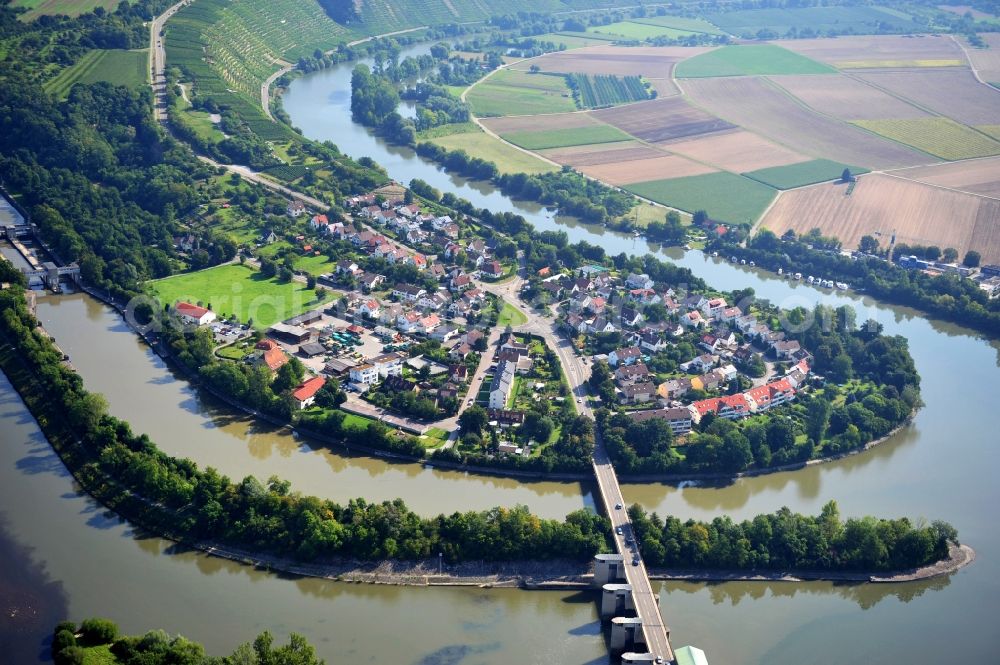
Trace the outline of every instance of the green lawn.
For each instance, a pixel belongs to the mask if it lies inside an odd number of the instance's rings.
[[[735,45],[727,46],[702,54],[681,62],[676,66],[675,75],[679,78],[694,78],[751,75],[818,74],[834,73],[836,69],[778,46],[767,44],[758,45]]]
[[[701,175],[640,183],[624,186],[627,190],[654,201],[690,212],[705,210],[712,219],[735,224],[752,224],[766,208],[777,193],[773,188],[745,177],[729,173],[720,172]]]
[[[302,256],[295,259],[293,263],[294,270],[301,270],[315,276],[330,272],[335,268],[335,264],[325,255],[322,254],[318,256]]]
[[[537,150],[583,145],[609,143],[630,140],[631,136],[616,128],[609,125],[594,125],[584,127],[565,129],[536,131],[532,132],[515,132],[501,135],[507,140],[526,149]]]
[[[841,178],[844,168],[849,168],[852,174],[856,175],[869,172],[867,169],[851,166],[825,159],[818,159],[800,163],[763,169],[742,174],[747,177],[778,189],[784,190]]]
[[[503,327],[510,325],[514,327],[520,326],[527,322],[527,318],[525,314],[508,303],[505,303],[498,317],[497,325]]]
[[[148,51],[144,49],[138,50],[93,50],[85,52],[77,62],[63,70],[43,86],[47,92],[63,98],[77,81],[86,84],[102,81],[107,81],[117,85],[123,85],[133,88],[144,86],[147,82]]]
[[[274,279],[265,279],[256,271],[243,265],[229,264],[192,273],[181,274],[149,282],[151,289],[163,304],[173,304],[179,300],[204,304],[220,315],[234,314],[242,321],[253,320],[254,326],[261,329],[320,305],[316,300],[314,292],[303,283],[294,281],[282,283]],[[328,291],[325,300],[334,299],[335,293]]]
[[[497,72],[487,80],[471,89],[468,93],[466,99],[475,115],[482,117],[488,116],[527,115],[562,112],[576,110],[576,106],[564,77],[560,75],[553,75],[504,69]]]
[[[501,173],[520,173],[537,174],[555,171],[559,168],[507,144],[485,133],[473,124],[474,130],[468,133],[452,134],[431,139],[432,143],[439,145],[449,150],[465,150],[469,155],[494,162]]]
[[[111,645],[106,644],[97,646],[84,647],[84,652],[83,665],[115,665],[120,662],[112,653],[110,649]]]

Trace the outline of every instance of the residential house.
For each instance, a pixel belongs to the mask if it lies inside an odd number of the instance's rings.
[[[330,222],[326,215],[314,215],[310,220],[309,225],[312,229],[320,233],[324,234],[328,232]]]
[[[496,278],[502,277],[504,273],[503,266],[499,261],[494,260],[485,262],[481,267],[481,270],[483,274],[489,277]]]
[[[263,340],[256,345],[257,350],[253,361],[254,364],[267,367],[271,372],[275,372],[288,362],[289,358],[277,343],[271,340]]]
[[[646,329],[642,331],[635,336],[634,341],[641,349],[654,353],[661,351],[667,348],[667,344],[656,331]]]
[[[771,346],[772,349],[775,355],[778,360],[792,360],[800,350],[800,343],[794,340],[786,341],[782,340],[780,341],[775,341]]]
[[[726,364],[711,371],[720,377],[721,382],[727,383],[737,378],[738,374],[737,369],[731,364]]]
[[[359,307],[357,312],[369,318],[376,319],[378,318],[381,310],[381,305],[376,299],[367,299]]]
[[[500,428],[505,429],[523,424],[525,416],[525,412],[505,409],[489,409],[488,414],[489,420],[496,423]]]
[[[343,259],[337,263],[336,270],[337,273],[343,275],[350,275],[355,276],[362,272],[357,263],[348,259]]]
[[[398,284],[393,288],[392,295],[401,300],[404,300],[410,302],[416,302],[423,296],[427,294],[426,290],[417,286],[406,284]]]
[[[262,244],[271,244],[275,242],[279,239],[272,229],[264,229],[257,241]]]
[[[383,383],[382,388],[388,392],[415,392],[419,393],[420,389],[416,383],[405,378],[400,375],[392,375],[387,377]]]
[[[509,351],[513,353],[516,357],[527,356],[529,355],[529,349],[527,344],[516,341],[512,336],[499,347],[499,352]]]
[[[695,377],[691,379],[691,384],[693,389],[706,391],[718,389],[721,384],[721,380],[719,376],[713,372],[708,372]]]
[[[449,369],[449,377],[451,381],[458,383],[463,383],[468,377],[468,367],[463,364],[454,364]]]
[[[347,376],[351,368],[360,364],[349,358],[334,358],[327,362],[324,367],[324,371],[332,376],[341,377]]]
[[[475,346],[478,341],[485,338],[485,334],[480,330],[476,329],[471,330],[467,331],[464,337],[464,341],[471,346]]]
[[[419,331],[425,334],[429,334],[430,333],[441,324],[441,319],[435,314],[430,314],[430,315],[420,318],[419,323]]]
[[[669,401],[676,400],[685,395],[692,387],[692,381],[687,378],[679,378],[675,379],[670,379],[660,384],[657,388],[657,395],[662,399]]]
[[[681,370],[688,373],[703,373],[708,371],[714,367],[718,361],[718,357],[711,354],[703,354],[678,366]]]
[[[404,357],[402,354],[393,352],[381,355],[370,360],[370,363],[374,366],[381,377],[396,376],[401,375]]]
[[[752,413],[751,405],[743,393],[697,401],[691,405],[691,411],[694,422],[698,422],[709,413],[715,413],[718,417],[733,420],[746,417]]]
[[[742,310],[739,307],[734,306],[730,307],[723,308],[716,316],[716,319],[727,324],[732,324],[743,316]]]
[[[473,348],[467,342],[461,342],[452,347],[448,354],[450,359],[454,361],[464,361],[467,357],[473,353]]]
[[[666,421],[674,435],[683,435],[688,433],[692,430],[693,419],[691,411],[688,407],[676,407],[674,408],[666,408],[637,411],[630,412],[627,416],[635,422],[642,422],[654,419],[662,419]]]
[[[597,317],[588,327],[589,331],[596,334],[603,333],[612,333],[616,331],[616,328],[612,322],[603,317]]]
[[[726,300],[720,297],[707,300],[700,308],[704,316],[708,319],[712,320],[717,319],[723,310],[728,307]]]
[[[618,366],[614,374],[615,380],[619,387],[635,383],[645,383],[651,381],[651,375],[645,364],[640,362],[630,365],[623,365]]]
[[[621,325],[625,327],[636,327],[642,324],[644,319],[642,315],[631,307],[623,307],[621,311]]]
[[[367,388],[377,383],[379,379],[379,373],[376,367],[369,363],[364,363],[350,368],[349,373],[350,383]]]
[[[630,365],[635,363],[642,359],[642,352],[637,346],[632,346],[614,350],[608,356],[608,362],[611,367],[617,367],[619,364]]]
[[[579,315],[574,313],[571,313],[566,316],[565,325],[572,333],[579,334],[585,334],[589,329],[589,322]]]
[[[419,313],[415,311],[409,311],[401,314],[397,317],[396,324],[397,328],[402,332],[408,334],[413,334],[421,331],[421,317]]]
[[[385,275],[374,273],[365,273],[358,280],[360,285],[364,291],[369,292],[386,281]]]
[[[682,326],[693,329],[707,326],[707,322],[702,316],[700,312],[696,310],[692,310],[685,314],[679,319]]]
[[[290,217],[297,218],[303,214],[306,210],[305,206],[300,200],[294,200],[289,202],[286,208],[286,212]]]
[[[636,302],[643,305],[649,305],[661,302],[661,299],[652,288],[641,288],[637,289],[631,289],[629,292],[629,297]]]
[[[592,299],[588,293],[583,292],[574,294],[570,300],[570,310],[576,312],[580,312],[591,307]]]
[[[326,380],[324,377],[317,376],[308,379],[293,390],[292,397],[297,403],[300,410],[311,406],[315,401],[315,396],[325,384]]]
[[[464,274],[460,274],[453,277],[450,282],[450,290],[457,293],[462,292],[474,286],[471,276]]]
[[[651,382],[638,383],[628,384],[621,388],[619,395],[622,402],[633,404],[638,404],[650,401],[656,394],[656,386]]]
[[[626,286],[632,289],[652,289],[654,286],[654,282],[648,274],[642,274],[630,273],[626,279]]]
[[[452,325],[438,326],[434,331],[430,333],[430,337],[442,343],[454,338],[458,337],[459,333],[458,327]]]
[[[497,367],[490,385],[488,405],[490,409],[505,409],[513,387],[516,368],[515,363],[505,362],[501,362]]]
[[[179,316],[184,324],[201,326],[216,320],[216,314],[209,309],[186,302],[178,302],[174,308],[175,313]]]
[[[440,310],[446,306],[451,299],[440,291],[432,293],[429,293],[421,297],[417,301],[417,306],[426,310],[431,310],[436,311]]]
[[[701,310],[709,300],[706,297],[700,294],[690,294],[682,300],[682,305],[685,309],[692,310]]]

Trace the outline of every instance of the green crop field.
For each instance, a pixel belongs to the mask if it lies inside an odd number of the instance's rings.
[[[539,42],[551,42],[557,45],[564,44],[567,50],[608,43],[608,39],[604,36],[600,35],[588,35],[584,33],[548,33],[532,37]]]
[[[637,23],[655,25],[674,29],[687,34],[696,33],[715,35],[725,34],[719,28],[704,19],[673,16],[652,16],[652,17],[632,19],[632,22]]]
[[[675,75],[679,78],[697,78],[727,76],[755,75],[818,74],[836,73],[836,69],[830,66],[792,52],[778,46],[767,44],[758,45],[737,45],[727,46],[702,54],[681,62],[676,66]]]
[[[645,198],[692,213],[704,209],[713,220],[722,221],[734,224],[752,224],[767,207],[776,194],[776,190],[759,182],[735,174],[721,172],[625,185],[625,189]]]
[[[820,35],[831,31],[844,32],[849,31],[860,34],[875,34],[878,25],[893,27],[901,31],[920,31],[921,27],[908,15],[890,9],[866,6],[833,6],[783,9],[757,9],[708,14],[707,18],[713,23],[731,34],[754,37],[761,30],[768,30],[783,36],[793,28],[798,30],[809,29]]]
[[[539,73],[531,73],[505,69],[497,72],[487,80],[471,89],[466,96],[474,114],[481,117],[491,116],[543,114],[577,110],[572,95],[564,76]]]
[[[121,0],[14,0],[10,3],[13,8],[28,8],[26,12],[19,17],[21,21],[30,21],[44,15],[64,15],[75,17],[90,12],[99,6],[107,10],[114,10]]]
[[[628,21],[624,21],[605,25],[588,27],[587,34],[608,35],[633,40],[643,40],[662,36],[666,36],[674,38],[691,34],[691,32],[660,25]]]
[[[473,130],[465,133],[451,134],[430,139],[432,143],[439,145],[449,150],[464,150],[470,155],[495,163],[501,174],[518,173],[539,174],[559,170],[557,167],[511,146],[483,132],[476,126]]]
[[[135,88],[146,85],[148,81],[146,74],[148,63],[148,50],[93,50],[85,52],[77,62],[63,70],[56,76],[44,84],[45,91],[58,97],[65,97],[73,85],[78,82],[86,84],[103,81]]]
[[[868,172],[867,169],[851,166],[825,159],[818,159],[799,163],[762,169],[756,171],[744,173],[744,176],[778,189],[784,190],[832,180],[840,178],[845,168],[849,168],[852,174],[856,175]]]
[[[364,0],[354,4],[360,8],[361,23],[353,27],[359,32],[374,35],[408,28],[418,25],[437,25],[484,21],[494,15],[503,14],[515,15],[519,12],[549,12],[567,8],[557,0],[505,0],[502,6],[476,0]]]
[[[631,102],[645,100],[650,98],[650,92],[639,76],[629,76],[621,77],[609,75],[568,74],[567,79],[570,86],[577,92],[579,104],[585,108],[603,108]]]
[[[303,283],[294,281],[284,283],[262,277],[259,272],[243,265],[229,264],[191,273],[181,274],[149,282],[151,289],[163,304],[173,305],[176,301],[202,302],[220,315],[235,314],[241,322],[252,319],[255,327],[265,328],[275,323],[321,305],[316,301],[314,292]],[[335,295],[329,291],[326,300],[332,299]]]
[[[618,129],[608,125],[594,125],[585,127],[529,132],[515,132],[501,135],[505,139],[528,150],[538,150],[583,145],[610,143],[628,140],[632,137]]]
[[[979,132],[948,118],[935,117],[905,120],[877,120],[855,121],[857,125],[891,139],[905,144],[946,160],[953,160],[996,155],[1000,154],[1000,143]]]

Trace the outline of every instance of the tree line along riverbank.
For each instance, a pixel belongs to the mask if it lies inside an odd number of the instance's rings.
[[[586,562],[597,552],[610,550],[608,520],[582,509],[560,521],[539,519],[522,506],[423,518],[412,513],[401,500],[372,505],[360,498],[345,506],[292,492],[288,482],[273,477],[265,484],[250,476],[236,483],[210,469],[200,471],[193,462],[164,455],[147,436],[133,434],[127,423],[107,414],[102,398],[86,391],[79,376],[68,367],[27,308],[22,290],[16,286],[0,291],[2,348],[0,363],[57,452],[83,487],[105,505],[153,532],[206,549],[212,546],[232,547],[283,560],[314,561],[349,558],[372,561],[395,559],[417,561],[430,558],[440,551],[449,562],[559,560]],[[945,531],[913,527],[904,521],[881,521],[900,537],[931,540]],[[922,564],[942,559],[936,545]],[[808,525],[811,518],[799,517],[799,524]]]

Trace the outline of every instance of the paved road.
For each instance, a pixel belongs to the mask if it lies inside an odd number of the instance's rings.
[[[154,119],[161,122],[165,121],[167,117],[166,86],[165,69],[166,60],[164,40],[160,35],[166,21],[176,13],[176,12],[190,0],[182,0],[170,7],[162,14],[154,18],[150,25],[150,60],[149,64],[151,85],[154,97]]]

